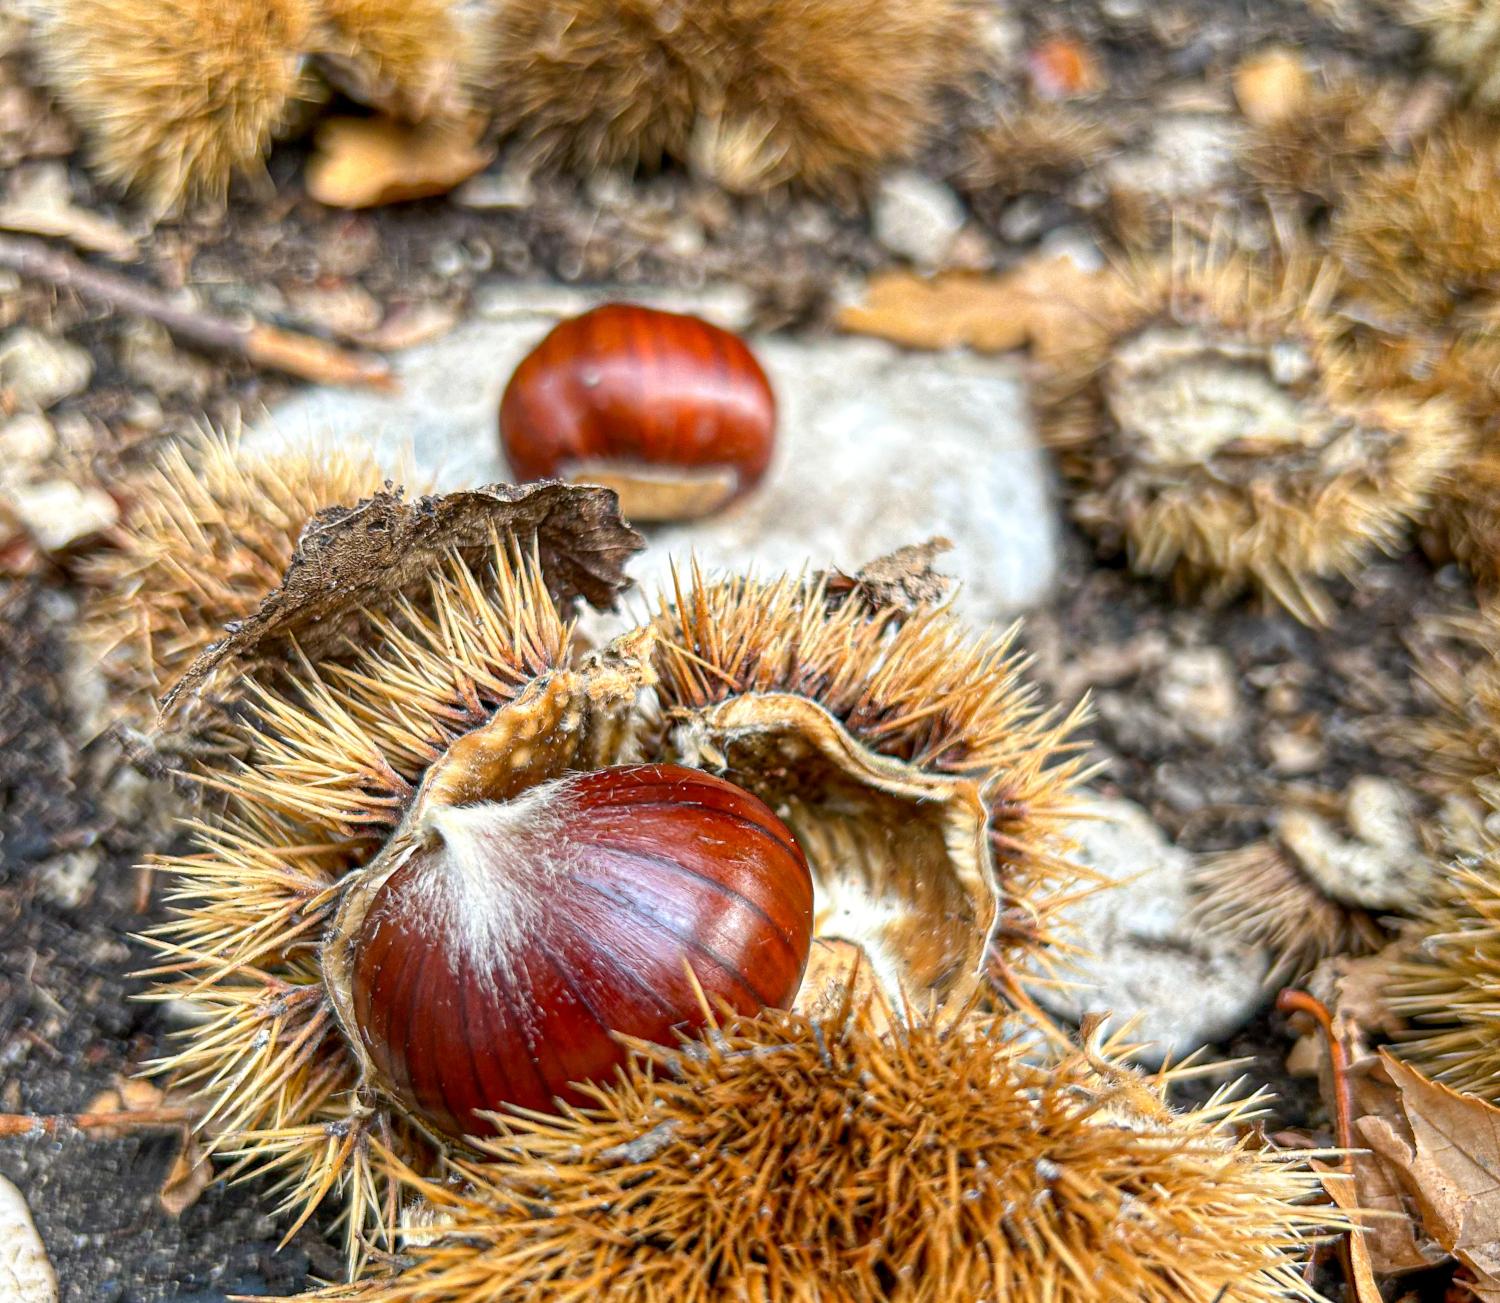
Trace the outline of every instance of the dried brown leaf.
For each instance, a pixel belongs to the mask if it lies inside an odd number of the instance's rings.
[[[1500,1108],[1427,1079],[1413,1068],[1382,1051],[1383,1067],[1399,1090],[1410,1139],[1390,1126],[1361,1128],[1370,1144],[1391,1166],[1418,1208],[1425,1231],[1474,1273],[1473,1294],[1486,1303],[1500,1303]]]
[[[399,489],[380,492],[352,507],[331,507],[319,513],[307,524],[282,583],[248,618],[227,630],[227,636],[203,651],[161,701],[164,714],[223,670],[242,669],[273,657],[294,640],[311,658],[342,643],[356,626],[360,608],[424,582],[445,556],[455,551],[473,561],[510,533],[528,548],[534,539],[544,581],[559,604],[580,598],[606,609],[628,583],[623,567],[644,544],[639,534],[620,519],[616,495],[608,489],[548,482],[523,486],[497,485],[405,501]]]
[[[442,195],[485,168],[495,155],[493,150],[479,146],[477,124],[455,127],[449,124],[402,125],[387,119],[330,118],[319,125],[315,139],[315,151],[306,168],[307,193],[320,203],[339,208],[364,208]]]
[[[853,577],[838,571],[819,574],[814,579],[823,581],[830,599],[862,601],[873,610],[893,609],[909,613],[921,607],[940,604],[951,586],[952,580],[934,569],[935,559],[954,547],[950,539],[935,537],[922,543],[905,546],[865,564]]]
[[[214,1178],[213,1162],[188,1127],[182,1129],[182,1143],[158,1193],[159,1204],[170,1217],[177,1218],[196,1202]]]
[[[1371,1146],[1354,1152],[1351,1158],[1354,1204],[1371,1214],[1362,1225],[1360,1250],[1379,1277],[1432,1267],[1446,1256],[1420,1230],[1417,1210],[1387,1162],[1376,1149],[1374,1137],[1403,1134],[1410,1140],[1399,1093],[1370,1047],[1370,1033],[1388,1034],[1399,1028],[1380,996],[1381,969],[1378,956],[1365,959],[1334,958],[1320,967],[1314,986],[1331,981],[1333,1028],[1349,1066],[1348,1075],[1356,1143]],[[1298,1043],[1293,1056],[1317,1062],[1325,1101],[1333,1108],[1332,1084],[1323,1038],[1315,1036]],[[1337,1200],[1341,1192],[1329,1191]]]
[[[980,352],[1003,352],[1031,344],[1044,353],[1064,347],[1080,327],[1094,320],[1094,306],[1114,280],[1108,271],[1088,270],[1067,254],[1038,256],[1001,275],[981,276],[957,273],[926,279],[906,271],[891,272],[871,279],[864,303],[843,309],[838,322],[844,330],[881,337],[907,347],[936,350],[966,345]]]
[[[1368,1238],[1372,1224],[1362,1221],[1360,1227],[1347,1235],[1349,1283],[1352,1303],[1384,1303],[1377,1281]],[[1310,1164],[1319,1175],[1325,1190],[1339,1209],[1356,1217],[1366,1210],[1357,1183],[1350,1174],[1313,1159]]]

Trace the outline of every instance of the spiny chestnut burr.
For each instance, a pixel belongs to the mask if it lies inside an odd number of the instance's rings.
[[[762,801],[722,779],[674,765],[631,765],[564,777],[531,789],[511,801],[436,806],[421,812],[410,837],[393,839],[394,853],[372,864],[368,890],[353,894],[336,928],[350,955],[344,1013],[383,1087],[413,1113],[450,1135],[487,1134],[492,1128],[475,1110],[555,1109],[557,1099],[584,1102],[572,1084],[609,1080],[627,1056],[616,1034],[667,1044],[697,1027],[720,1001],[742,1014],[787,1005],[797,991],[812,941],[812,884],[806,861],[788,829]]]
[[[751,489],[764,475],[772,457],[776,417],[774,396],[762,367],[739,337],[697,318],[628,304],[608,304],[561,323],[519,364],[503,395],[500,410],[501,441],[512,470],[521,481],[558,477],[615,488],[625,516],[639,520],[689,519],[709,514]]]

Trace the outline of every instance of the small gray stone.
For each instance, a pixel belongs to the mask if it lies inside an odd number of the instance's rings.
[[[957,195],[948,187],[915,170],[902,169],[883,176],[873,207],[873,226],[876,237],[887,249],[923,268],[942,267],[965,221],[965,210]]]
[[[632,574],[654,586],[692,556],[711,569],[775,571],[836,565],[851,571],[883,552],[942,533],[955,542],[945,567],[963,582],[958,608],[980,621],[1010,616],[1044,599],[1056,575],[1058,529],[1045,460],[1031,428],[1014,364],[962,355],[915,355],[866,339],[771,337],[751,342],[770,375],[780,408],[779,448],[767,480],[718,517],[656,530]],[[327,387],[303,391],[246,436],[247,446],[274,446],[327,439],[364,439],[393,470],[405,460],[418,480],[429,478],[445,489],[509,479],[499,446],[496,420],[501,390],[516,364],[555,322],[556,315],[534,309],[542,304],[576,312],[577,297],[534,299],[525,288],[506,287],[507,317],[477,321],[392,358],[403,389],[395,397]],[[722,320],[738,304],[637,292],[630,297]],[[614,296],[597,290],[593,302]]]
[[[0,339],[0,389],[8,392],[14,406],[46,410],[65,398],[81,392],[87,387],[93,371],[92,359],[85,350],[65,340],[59,340],[27,327],[18,327]]]
[[[40,547],[46,551],[56,551],[102,531],[115,523],[118,518],[118,507],[114,500],[100,489],[80,486],[68,480],[51,480],[39,483],[11,487],[4,496],[6,504]]]
[[[1262,984],[1271,964],[1267,952],[1204,933],[1195,923],[1189,885],[1193,855],[1173,845],[1142,808],[1130,802],[1090,798],[1082,805],[1085,816],[1065,831],[1079,846],[1074,859],[1114,884],[1067,907],[1059,924],[1065,938],[1086,952],[1063,976],[1074,985],[1036,988],[1035,997],[1054,1013],[1076,1020],[1088,1012],[1108,1012],[1116,1024],[1137,1016],[1134,1039],[1152,1043],[1145,1060],[1177,1059],[1197,1048],[1231,1035],[1249,1020],[1266,997]]]
[[[1175,650],[1162,663],[1155,676],[1154,693],[1157,704],[1184,735],[1213,746],[1222,746],[1232,741],[1242,732],[1243,722],[1234,667],[1228,655],[1220,648],[1204,647]]]

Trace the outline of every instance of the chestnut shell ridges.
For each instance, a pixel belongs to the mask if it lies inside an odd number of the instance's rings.
[[[704,508],[655,508],[648,500],[632,504],[627,487],[621,487],[623,513],[645,519],[714,510],[758,484],[771,464],[777,407],[766,375],[746,344],[734,334],[698,318],[627,303],[611,303],[559,323],[519,364],[504,390],[499,415],[502,447],[513,472],[523,481],[572,476],[609,483],[611,470],[648,475],[727,474],[727,486],[712,491]]]

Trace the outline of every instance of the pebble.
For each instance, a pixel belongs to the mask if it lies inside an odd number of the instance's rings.
[[[0,1176],[0,1299],[7,1303],[57,1303],[59,1296],[58,1281],[23,1195],[10,1181]]]
[[[45,551],[58,551],[108,528],[118,520],[119,510],[114,500],[100,489],[80,486],[68,480],[59,479],[21,486],[12,486],[4,496],[4,501],[36,543]]]
[[[943,266],[953,245],[964,225],[966,216],[962,202],[950,188],[915,170],[902,168],[883,177],[873,205],[873,225],[876,238],[890,251],[924,269],[933,269]]]
[[[1074,859],[1114,885],[1066,907],[1058,924],[1063,938],[1086,951],[1059,975],[1071,985],[1035,988],[1035,997],[1054,1013],[1075,1020],[1090,1012],[1109,1013],[1115,1025],[1136,1017],[1133,1039],[1152,1043],[1142,1058],[1149,1063],[1178,1058],[1204,1045],[1225,1039],[1247,1023],[1266,998],[1261,985],[1270,968],[1269,954],[1226,938],[1207,935],[1196,924],[1189,883],[1195,857],[1170,843],[1145,810],[1131,802],[1090,797],[1080,803],[1083,817],[1065,831],[1078,844]]]
[[[57,434],[51,422],[41,413],[27,412],[17,415],[0,425],[0,474],[20,478],[16,473],[32,468],[46,460],[57,448]]]
[[[65,340],[59,340],[28,327],[17,327],[0,339],[0,390],[7,391],[15,407],[46,410],[66,398],[81,392],[87,387],[93,372],[93,360],[84,349]]]
[[[1213,746],[1224,746],[1240,735],[1244,727],[1234,667],[1228,655],[1220,648],[1206,647],[1174,651],[1161,665],[1155,678],[1154,693],[1157,704],[1187,737]]]
[[[196,402],[202,402],[218,379],[217,369],[203,358],[180,350],[164,327],[152,322],[139,320],[128,323],[122,331],[119,358],[122,369],[130,379],[159,395],[169,396],[180,395]]]
[[[696,557],[708,570],[755,568],[764,573],[834,565],[852,570],[886,551],[939,534],[955,541],[943,567],[962,581],[957,607],[973,620],[1005,619],[1046,598],[1058,569],[1058,519],[1045,458],[1031,427],[1020,377],[1012,361],[959,355],[910,354],[870,339],[774,336],[751,341],[769,374],[780,405],[780,443],[773,469],[757,490],[722,514],[699,522],[657,529],[631,572],[652,588],[670,577],[670,565]],[[501,389],[518,361],[566,313],[613,296],[608,289],[563,296],[552,286],[533,299],[524,286],[496,287],[488,312],[508,315],[467,323],[443,338],[392,357],[403,390],[395,397],[336,388],[312,388],[293,397],[246,437],[248,446],[276,446],[331,436],[366,439],[389,467],[407,458],[415,471],[447,489],[508,479],[499,447],[496,417]],[[630,297],[733,325],[741,300],[637,292]]]

